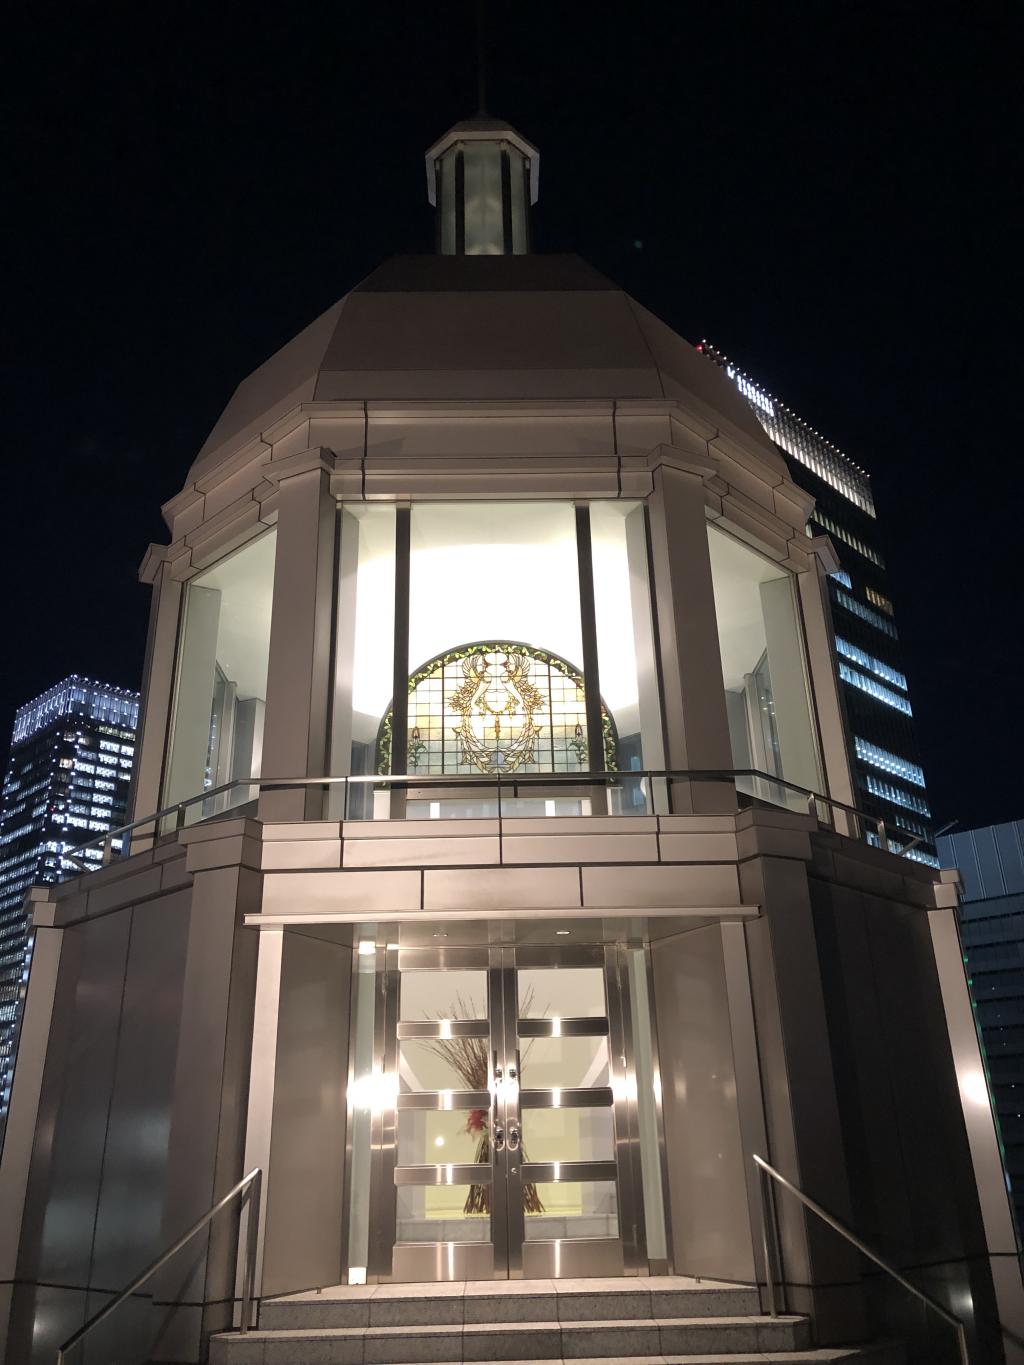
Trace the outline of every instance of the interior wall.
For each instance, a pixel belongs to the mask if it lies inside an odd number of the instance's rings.
[[[286,930],[283,938],[270,1164],[267,1183],[267,1212],[262,1292],[271,1295],[339,1283],[342,1278],[342,1254],[350,995],[352,974],[352,947]]]
[[[676,1274],[745,1282],[754,1281],[753,1251],[740,1132],[727,993],[720,925],[712,924],[652,944],[655,1013],[659,1046],[673,1267]]]

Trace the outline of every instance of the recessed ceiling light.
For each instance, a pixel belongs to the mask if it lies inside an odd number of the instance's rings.
[[[556,936],[566,936],[570,934],[570,931],[566,929],[556,930]]]

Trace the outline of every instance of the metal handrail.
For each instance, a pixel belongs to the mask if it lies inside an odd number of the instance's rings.
[[[252,1170],[139,1276],[65,1341],[57,1351],[56,1365],[64,1365],[67,1353],[123,1302],[132,1295],[199,1233],[227,1206],[240,1196],[243,1205],[248,1204],[248,1222],[245,1263],[242,1286],[240,1332],[244,1334],[249,1330],[255,1283],[256,1251],[262,1179],[262,1170],[258,1167]]]
[[[656,770],[628,769],[620,771],[517,774],[503,777],[499,771],[493,774],[380,774],[278,778],[251,777],[237,779],[202,792],[87,841],[61,855],[63,860],[78,864],[80,872],[95,870],[80,861],[86,850],[102,847],[104,867],[113,858],[113,842],[121,839],[121,856],[127,856],[125,836],[142,827],[155,826],[173,816],[175,831],[184,828],[188,809],[238,790],[256,788],[258,794],[264,790],[345,787],[345,811],[348,815],[348,787],[368,785],[385,786],[395,789],[430,786],[483,788],[533,786],[608,784],[657,779],[672,781],[729,782],[738,778],[763,782],[803,797],[811,814],[816,814],[819,802],[831,812],[840,811],[873,826],[881,848],[888,851],[888,832],[896,832],[913,841],[910,832],[848,804],[769,773],[754,769],[712,770]]]
[[[819,1204],[794,1185],[757,1154],[752,1154],[754,1163],[759,1168],[763,1247],[770,1316],[777,1316],[775,1284],[782,1288],[781,1259],[774,1199],[769,1177],[790,1193],[803,1205],[849,1242],[863,1255],[878,1266],[953,1328],[956,1333],[961,1365],[970,1365],[964,1322],[919,1288],[883,1259]]]

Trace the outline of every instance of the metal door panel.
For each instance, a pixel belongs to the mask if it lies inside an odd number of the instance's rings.
[[[375,1245],[370,1257],[371,1278],[401,1281],[635,1274],[646,1270],[643,1251],[635,1094],[629,1027],[628,985],[618,947],[595,945],[494,946],[483,948],[378,950],[379,995],[375,1021],[374,1063],[387,1101],[373,1121]],[[441,1110],[485,1112],[489,1161],[397,1165],[397,1121],[399,1112]],[[399,1041],[403,1039],[487,1039],[487,1089],[398,1092]],[[521,1114],[523,1110],[611,1110],[615,1160],[523,1160]],[[399,1019],[401,972],[487,969],[487,1019]],[[520,1088],[520,1053],[533,1039],[608,1037],[610,1084]],[[519,1018],[519,969],[575,968],[603,968],[605,1014]],[[452,1240],[454,1214],[421,1212],[403,1220],[404,1239],[396,1238],[398,1190],[463,1185],[476,1188],[481,1207],[465,1211],[467,1240]],[[568,1205],[550,1200],[548,1209],[533,1206],[535,1240],[528,1235],[525,1187],[571,1183],[608,1185],[609,1210],[592,1214],[571,1190]],[[552,1231],[576,1220],[581,1236],[544,1236],[546,1217]],[[438,1218],[438,1242],[409,1240],[429,1228],[431,1218]],[[560,1141],[557,1124],[546,1145],[557,1153]],[[619,1237],[597,1235],[600,1218],[606,1232],[618,1225]],[[600,1008],[600,996],[591,994],[588,1003]],[[474,1220],[488,1213],[489,1228]],[[555,1065],[565,1067],[558,1050]],[[557,998],[557,976],[551,986]]]

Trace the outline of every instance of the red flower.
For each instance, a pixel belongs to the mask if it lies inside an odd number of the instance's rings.
[[[488,1113],[487,1109],[474,1109],[470,1111],[465,1130],[469,1134],[476,1134],[484,1131],[487,1125],[487,1121]]]

